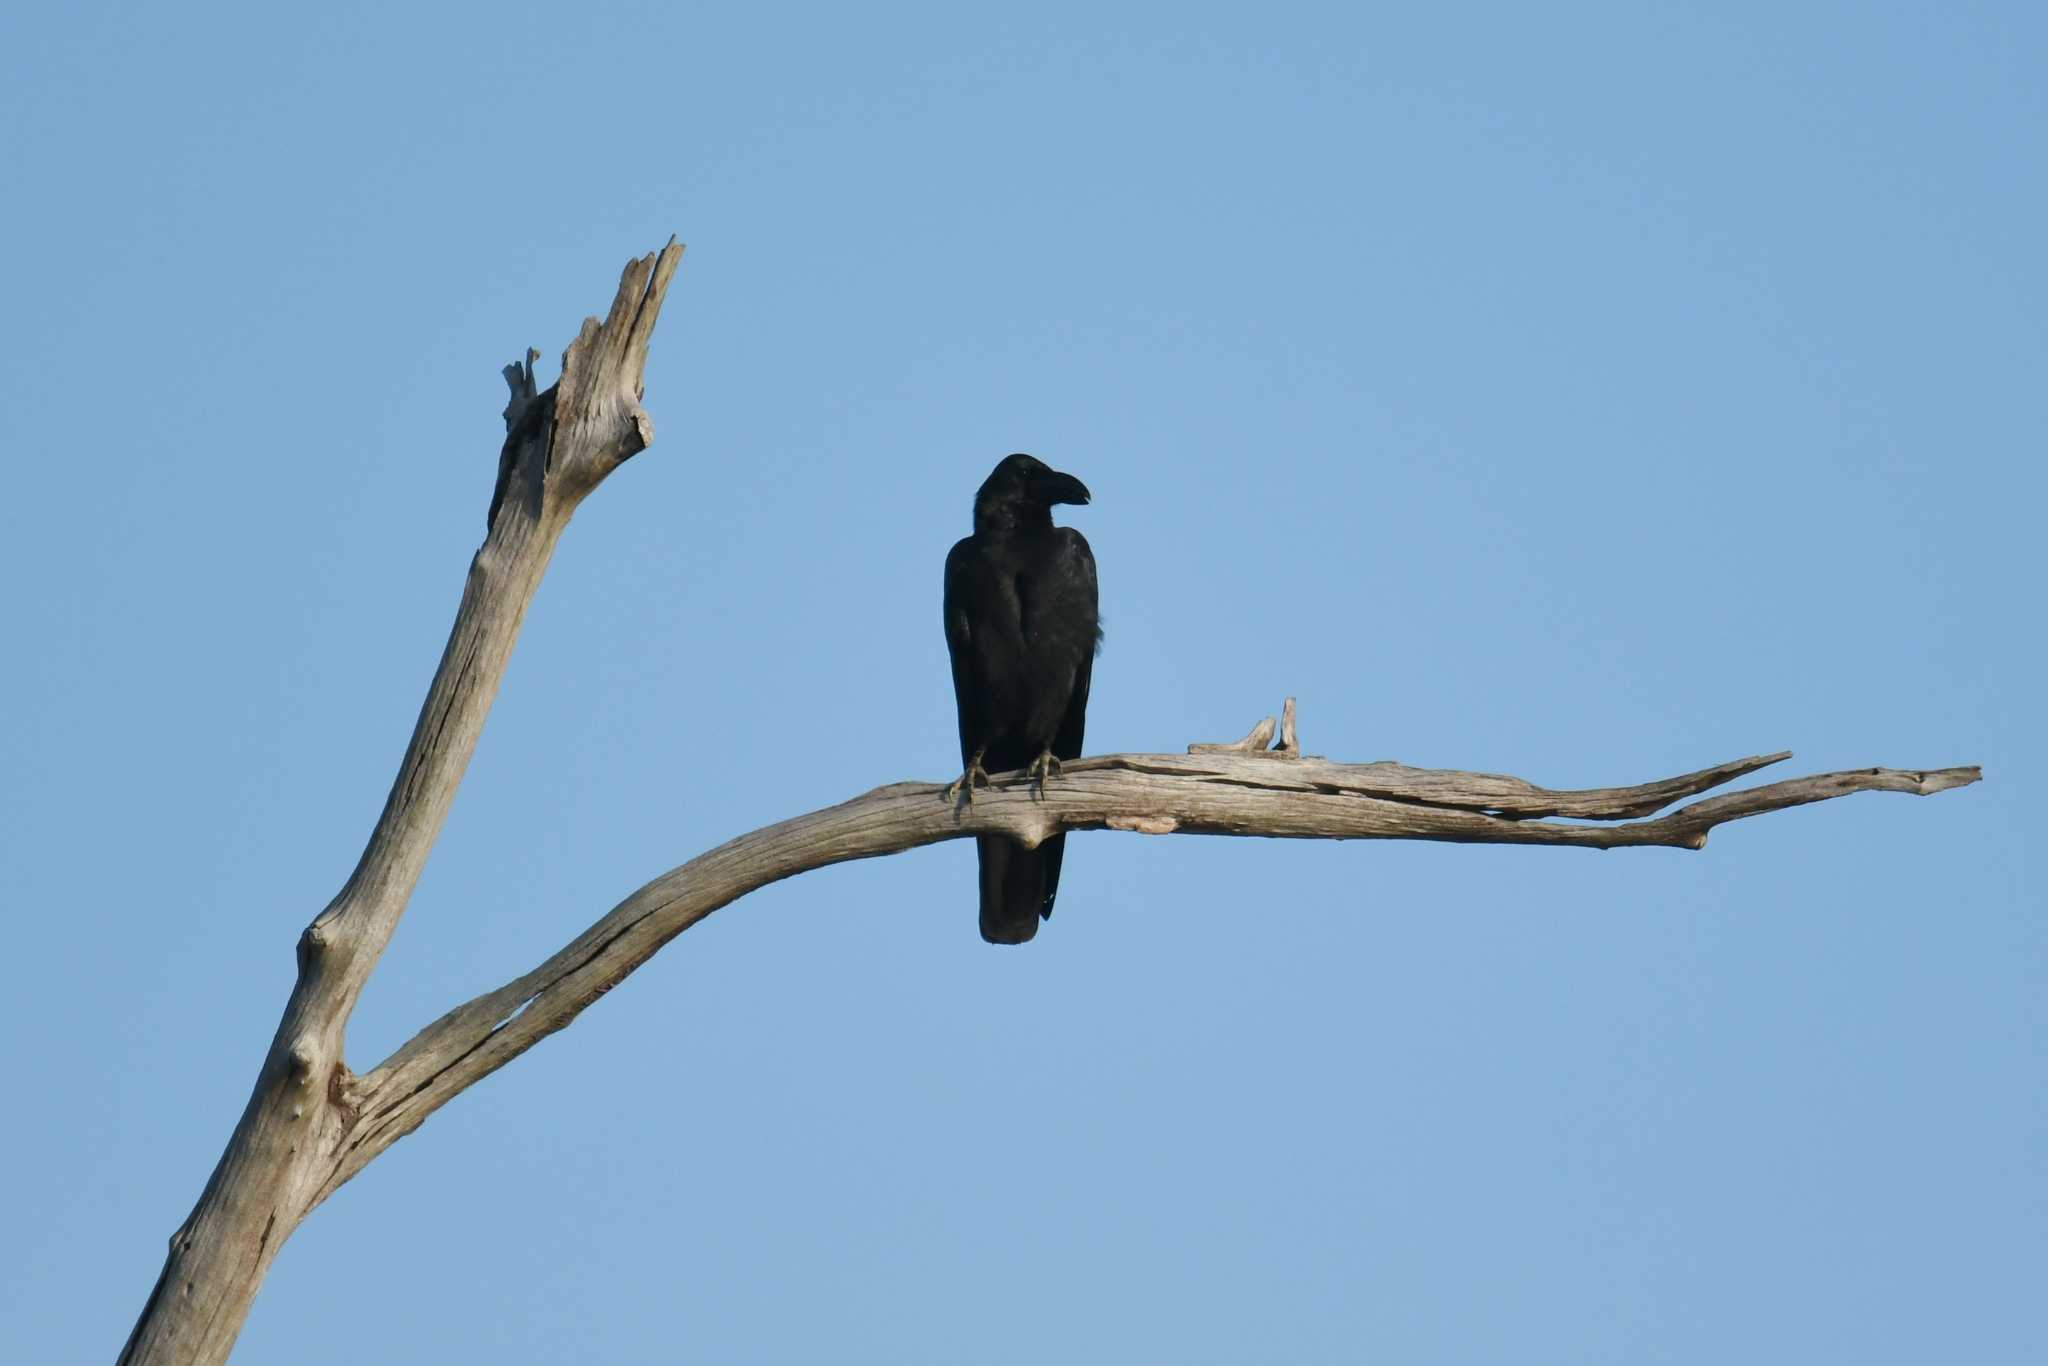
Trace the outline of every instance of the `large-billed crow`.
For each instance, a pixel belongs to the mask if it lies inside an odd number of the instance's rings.
[[[1094,655],[1100,639],[1096,566],[1087,542],[1077,529],[1054,526],[1049,509],[1057,503],[1087,504],[1091,496],[1083,483],[1022,453],[1005,457],[981,486],[974,505],[974,533],[953,546],[945,564],[944,619],[957,703],[963,775],[948,791],[948,800],[971,799],[975,784],[987,785],[989,771],[1024,770],[1041,785],[1059,772],[1059,761],[1080,756]],[[981,934],[990,943],[1021,944],[1034,937],[1040,917],[1050,917],[1065,849],[1063,832],[1028,850],[1003,836],[978,836]]]

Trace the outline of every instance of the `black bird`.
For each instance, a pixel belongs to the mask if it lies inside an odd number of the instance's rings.
[[[1078,530],[1053,525],[1050,508],[1057,503],[1088,504],[1091,494],[1080,481],[1020,452],[1004,458],[980,487],[974,506],[974,533],[953,546],[945,566],[944,616],[958,711],[963,774],[947,791],[949,801],[988,783],[988,772],[1024,769],[1041,785],[1059,773],[1059,761],[1080,756],[1093,661],[1100,639],[1096,566],[1088,543]],[[1030,850],[1003,836],[977,836],[980,877],[980,930],[987,942],[1014,945],[1033,938],[1040,918],[1050,916],[1059,881],[1065,837],[1061,832]]]

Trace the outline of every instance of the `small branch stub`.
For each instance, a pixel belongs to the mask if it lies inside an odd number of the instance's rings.
[[[1241,739],[1231,742],[1196,742],[1188,745],[1187,753],[1194,754],[1256,753],[1265,751],[1276,733],[1276,720],[1271,716],[1266,716]]]
[[[1190,755],[1205,754],[1255,754],[1276,758],[1299,758],[1300,753],[1296,727],[1296,699],[1290,695],[1284,701],[1282,714],[1277,726],[1279,740],[1275,743],[1276,723],[1272,716],[1265,717],[1242,738],[1232,742],[1200,742],[1188,744],[1187,751]]]

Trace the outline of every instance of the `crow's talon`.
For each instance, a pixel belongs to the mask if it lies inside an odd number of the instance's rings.
[[[1034,782],[1042,799],[1046,784],[1052,778],[1061,776],[1061,761],[1048,750],[1041,753],[1027,771],[1027,777]]]
[[[946,788],[945,797],[949,804],[957,804],[963,797],[971,807],[973,790],[975,786],[990,787],[990,780],[981,763],[982,754],[977,753],[969,763],[963,774]]]

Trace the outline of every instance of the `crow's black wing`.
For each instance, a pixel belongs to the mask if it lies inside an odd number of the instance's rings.
[[[1085,728],[1085,714],[1092,678],[1092,664],[1100,642],[1097,572],[1091,548],[1080,532],[1071,528],[1061,528],[1061,552],[1055,563],[1055,576],[1061,581],[1063,606],[1069,618],[1064,627],[1079,648],[1070,695],[1050,748],[1060,760],[1078,758],[1082,752]]]
[[[957,542],[946,559],[944,591],[944,623],[956,699],[963,770],[972,759],[976,746],[976,736],[987,734],[987,695],[975,677],[973,612],[974,584],[973,560],[976,549],[972,537]]]
[[[1055,575],[1063,589],[1061,596],[1069,621],[1065,624],[1081,645],[1066,706],[1051,745],[1052,753],[1061,760],[1079,758],[1083,749],[1086,710],[1092,678],[1092,665],[1100,639],[1097,573],[1090,546],[1080,532],[1071,528],[1060,529],[1061,551],[1055,562]],[[1065,833],[1050,837],[1040,845],[1043,867],[1043,899],[1040,915],[1049,919],[1058,888],[1063,862]]]
[[[1002,551],[970,537],[958,542],[948,556],[945,575],[944,619],[956,697],[963,771],[994,741],[1003,728],[1002,699],[1021,684],[1022,611],[1013,577],[1007,578],[993,561]],[[981,934],[990,943],[1021,944],[1034,936],[1043,899],[1043,862],[1037,851],[1026,850],[1002,834],[976,837]],[[987,763],[996,770],[1020,766],[1020,761],[1004,762],[1005,755],[990,755]]]

